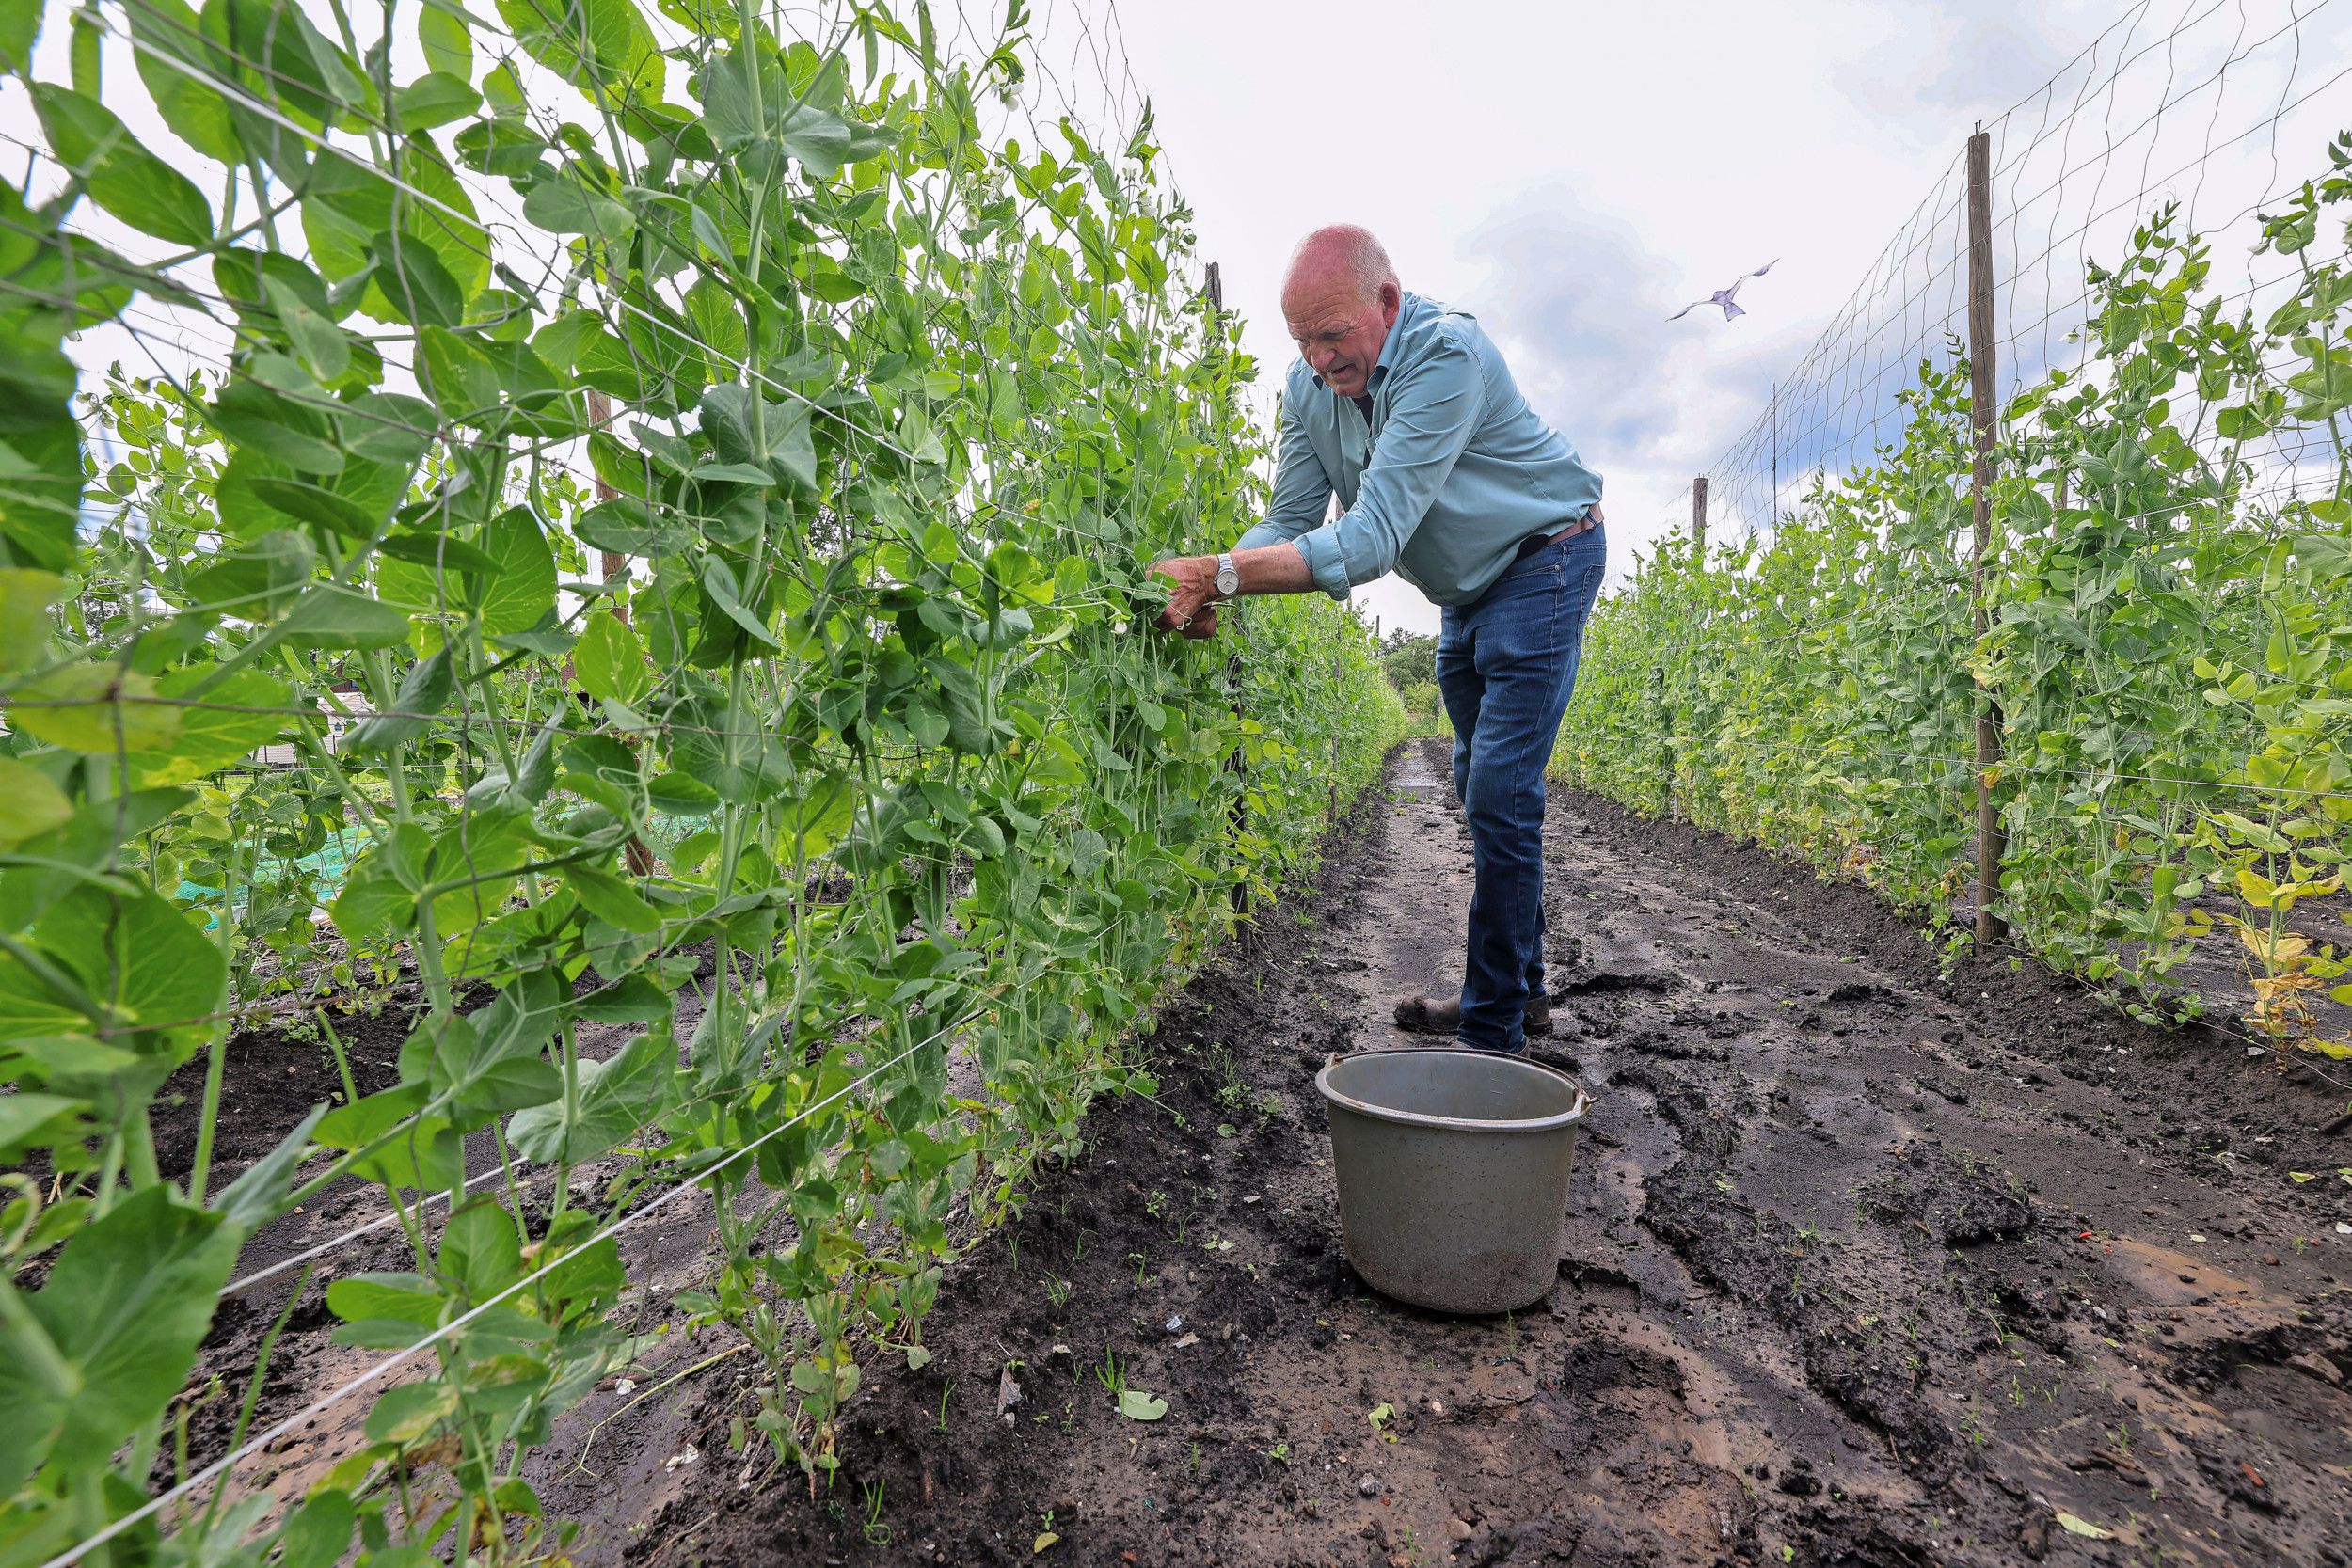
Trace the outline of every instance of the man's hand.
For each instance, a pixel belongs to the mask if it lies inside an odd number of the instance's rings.
[[[1170,579],[1168,603],[1152,624],[1161,631],[1179,631],[1189,640],[1205,640],[1215,635],[1217,620],[1216,603],[1216,562],[1215,557],[1183,557],[1167,559],[1153,564],[1148,571]]]

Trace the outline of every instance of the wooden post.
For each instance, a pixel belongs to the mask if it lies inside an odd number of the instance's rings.
[[[1239,737],[1227,762],[1227,770],[1235,776],[1237,783],[1230,812],[1230,825],[1236,847],[1246,829],[1247,760],[1245,743]],[[1226,677],[1233,715],[1237,721],[1242,719],[1241,684],[1243,662],[1238,651],[1228,655]],[[1248,912],[1248,890],[1246,880],[1237,880],[1231,891],[1232,908],[1236,917],[1246,917]]]
[[[1335,826],[1339,820],[1340,801],[1338,789],[1340,758],[1340,736],[1336,727],[1332,734],[1328,769],[1329,818]],[[1334,712],[1338,706],[1338,689],[1342,669],[1342,655],[1335,645],[1331,668]]]
[[[592,429],[600,430],[608,428],[612,418],[609,396],[600,390],[590,388],[587,393],[587,404]],[[600,567],[603,580],[609,587],[625,569],[625,558],[620,552],[601,551]],[[594,480],[595,493],[599,502],[614,499],[617,492],[598,475]],[[613,601],[607,606],[625,625],[629,620],[627,607]]]
[[[1772,388],[1770,408],[1772,461],[1772,489],[1768,505],[1768,523],[1776,530],[1777,524],[1780,456],[1777,402],[1777,382]]]
[[[1666,734],[1665,758],[1666,762],[1665,813],[1670,817],[1679,815],[1677,797],[1679,775],[1679,759],[1676,747],[1676,713],[1665,695],[1663,663],[1656,671],[1661,692],[1659,698]],[[1703,573],[1706,567],[1708,542],[1708,506],[1709,484],[1707,476],[1694,476],[1692,486],[1692,528],[1694,548],[1694,570]]]
[[[1247,815],[1246,799],[1247,750],[1238,738],[1226,767],[1240,782],[1232,804],[1230,816],[1231,828],[1236,843],[1246,829]],[[1222,354],[1222,301],[1221,268],[1216,261],[1209,261],[1206,268],[1205,290],[1212,309],[1217,353]],[[1243,665],[1238,651],[1228,656],[1226,675],[1232,714],[1238,721],[1244,715],[1240,698]],[[1238,880],[1231,891],[1232,907],[1236,917],[1246,916],[1248,909],[1248,883]],[[1220,421],[1225,410],[1221,400],[1218,411]],[[1233,635],[1239,636],[1237,625]]]
[[[1990,630],[1985,584],[1987,560],[1991,547],[1995,410],[1995,335],[1990,184],[1990,137],[1979,126],[1966,145],[1969,299],[1968,325],[1974,458],[1972,474],[1974,629],[1979,647]],[[2002,761],[2001,712],[1992,692],[1981,693],[1976,723],[1978,835],[1978,905],[1975,931],[1980,948],[2006,939],[2007,922],[1994,911],[2007,843],[1988,776]]]

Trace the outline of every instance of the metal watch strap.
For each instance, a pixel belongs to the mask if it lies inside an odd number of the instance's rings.
[[[1216,584],[1217,593],[1220,599],[1231,599],[1237,594],[1239,586],[1239,574],[1232,555],[1230,551],[1221,553],[1216,558],[1217,566]]]

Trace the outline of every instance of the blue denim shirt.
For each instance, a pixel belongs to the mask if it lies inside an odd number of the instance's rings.
[[[1523,539],[1576,522],[1601,499],[1601,481],[1524,400],[1500,353],[1471,316],[1407,292],[1369,381],[1373,408],[1369,422],[1352,399],[1334,392],[1301,358],[1290,368],[1280,407],[1279,459],[1268,516],[1241,537],[1237,549],[1294,541],[1319,588],[1336,599],[1393,569],[1440,607],[1471,604],[1505,570]],[[1346,511],[1327,523],[1328,499],[1336,491]]]

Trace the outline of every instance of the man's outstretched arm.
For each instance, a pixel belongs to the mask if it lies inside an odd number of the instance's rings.
[[[1241,579],[1238,594],[1304,593],[1314,586],[1304,556],[1290,541],[1322,524],[1333,491],[1287,388],[1278,410],[1279,454],[1267,518],[1246,532],[1232,552]],[[1154,563],[1151,571],[1172,579],[1168,609],[1153,623],[1163,631],[1180,630],[1193,641],[1212,637],[1216,627],[1216,556],[1172,558]]]
[[[1216,628],[1217,559],[1214,556],[1174,557],[1155,563],[1150,571],[1171,579],[1169,602],[1154,623],[1161,631],[1179,630],[1195,641],[1212,636]],[[1315,586],[1304,557],[1293,543],[1284,542],[1232,552],[1240,581],[1236,595],[1309,593]]]

